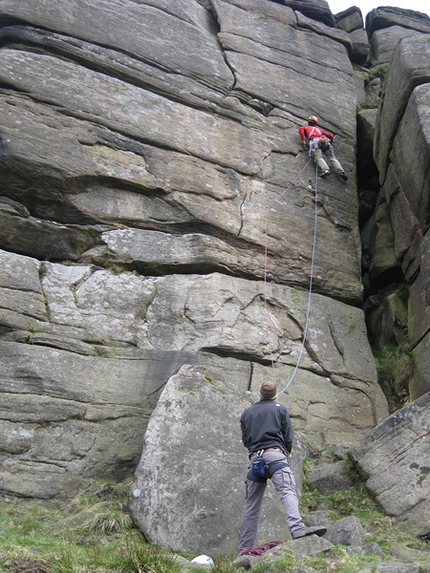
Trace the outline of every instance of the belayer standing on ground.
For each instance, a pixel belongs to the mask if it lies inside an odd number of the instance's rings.
[[[246,498],[240,526],[240,537],[239,552],[254,545],[257,536],[259,516],[268,478],[272,480],[283,507],[288,527],[293,539],[297,539],[311,534],[324,535],[327,530],[324,526],[306,527],[300,515],[296,490],[295,480],[290,467],[291,452],[294,435],[287,409],[276,401],[277,393],[277,385],[273,382],[269,381],[262,384],[260,390],[260,400],[244,411],[240,419],[243,445],[248,449],[250,462],[246,482]],[[264,458],[264,475],[253,475],[252,464],[260,453]]]
[[[323,152],[327,156],[332,166],[338,175],[345,181],[348,179],[341,164],[336,157],[334,149],[331,143],[334,138],[333,134],[318,127],[318,118],[315,116],[310,116],[308,120],[308,125],[299,127],[299,132],[302,148],[309,146],[309,155],[313,157],[321,173],[321,178],[330,174],[330,169],[323,156]]]

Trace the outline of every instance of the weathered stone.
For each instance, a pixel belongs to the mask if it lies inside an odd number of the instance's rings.
[[[40,259],[68,260],[76,261],[81,255],[95,244],[99,231],[92,227],[62,225],[52,222],[47,222],[32,217],[24,218],[13,216],[0,211],[0,248]]]
[[[325,35],[314,34],[314,30],[298,30],[290,26],[259,26],[258,30],[259,34],[254,41],[249,38],[249,32],[243,36],[233,32],[237,27],[232,23],[248,17],[246,12],[234,10],[230,7],[228,11],[229,19],[221,18],[221,31],[219,35],[230,65],[235,72],[236,80],[234,92],[250,93],[254,98],[286,111],[293,111],[300,117],[305,118],[314,107],[314,92],[322,89],[327,94],[321,104],[320,115],[334,132],[350,137],[355,126],[351,122],[351,111],[355,104],[355,94],[351,87],[352,70],[344,48],[339,41]],[[336,98],[332,90],[324,90],[328,79],[324,56],[329,48],[337,76],[336,81],[340,87],[341,97]],[[304,36],[312,36],[317,45],[312,59],[304,60],[303,44],[300,40]],[[309,93],[298,86],[296,81],[309,82]],[[343,32],[331,29],[331,36],[335,32],[350,43],[347,35]],[[303,27],[309,22],[315,25],[314,21],[309,21],[302,16],[299,22]],[[284,90],[286,85],[290,86],[289,91]],[[348,117],[348,121],[342,121],[342,117]],[[232,20],[232,15],[236,15],[236,20]],[[250,22],[255,22],[255,16]]]
[[[330,520],[326,511],[321,510],[319,511],[313,511],[309,513],[306,517],[306,522],[307,526],[324,526],[328,527],[330,524]]]
[[[377,113],[377,109],[361,109],[357,115],[357,130],[359,143],[360,161],[363,165],[364,162],[368,163],[373,160],[373,144]]]
[[[334,26],[334,18],[330,10],[328,2],[325,0],[310,0],[304,3],[300,0],[283,0],[284,4],[291,7],[296,10],[317,21],[321,21],[328,26]]]
[[[12,253],[0,253],[6,274],[0,272],[2,293],[0,313],[2,406],[1,457],[8,460],[8,474],[2,474],[1,490],[28,496],[33,475],[38,498],[73,491],[83,477],[106,476],[121,480],[135,465],[148,418],[166,381],[185,364],[206,367],[207,377],[231,382],[242,397],[272,374],[272,357],[280,388],[294,382],[280,398],[290,409],[296,432],[312,446],[356,441],[387,415],[387,404],[377,382],[361,309],[360,259],[355,176],[356,95],[350,56],[354,57],[353,33],[364,46],[362,28],[337,29],[327,2],[241,0],[120,2],[60,0],[54,13],[43,0],[0,0],[1,36],[2,185],[0,246]],[[333,177],[316,182],[307,154],[299,153],[298,127],[314,112],[322,125],[336,133],[336,150],[349,175],[348,185]],[[305,330],[315,217],[318,223],[311,311],[306,341],[301,348]],[[403,263],[418,244],[406,247],[406,233],[392,240]],[[376,277],[395,268],[395,264],[375,265]],[[44,490],[41,469],[46,463],[52,475]],[[414,257],[406,265],[412,281]],[[315,93],[325,93],[316,107]]]
[[[346,35],[343,30],[334,29],[330,26],[323,24],[319,24],[315,19],[304,16],[297,12],[297,23],[298,27],[309,29],[323,36],[331,38],[344,45],[349,53],[351,52],[351,41],[347,33]]]
[[[423,238],[421,245],[420,272],[415,282],[411,287],[411,299],[409,318],[409,330],[411,337],[411,343],[414,346],[430,328],[430,317],[429,313],[430,299],[430,236],[428,231]]]
[[[243,482],[246,472],[247,460],[246,451],[241,442],[239,428],[239,419],[242,411],[251,404],[243,395],[233,393],[229,387],[204,378],[204,370],[185,366],[167,384],[150,419],[145,435],[142,454],[131,490],[129,504],[133,519],[148,540],[162,547],[191,552],[198,546],[201,552],[213,555],[236,552],[238,545],[238,528],[244,500]],[[268,497],[261,516],[260,535],[264,538],[278,538],[281,530],[286,537],[288,533],[282,509],[275,506],[273,495]]]
[[[236,557],[231,564],[236,567],[241,567],[245,569],[250,569],[257,566],[261,563],[261,559],[259,557],[248,555],[244,555]]]
[[[411,10],[402,9],[388,6],[383,6],[374,9],[369,12],[366,17],[366,28],[369,36],[372,36],[376,30],[388,28],[396,25],[426,33],[430,32],[430,20],[429,16],[423,13]]]
[[[359,65],[364,65],[369,57],[371,47],[370,46],[366,32],[364,29],[359,29],[352,31],[349,35],[352,45],[351,61]]]
[[[390,554],[395,558],[403,562],[417,564],[419,564],[423,567],[430,567],[430,557],[428,552],[415,549],[404,546],[395,545],[390,548]]]
[[[374,542],[370,542],[362,547],[362,549],[365,555],[377,554],[384,557],[384,553],[378,544]]]
[[[353,482],[348,472],[345,467],[343,461],[335,464],[324,464],[316,466],[311,472],[308,478],[308,484],[310,488],[319,490],[324,495],[329,495],[337,491],[351,488]]]
[[[430,203],[429,199],[430,193],[430,160],[428,151],[430,147],[430,83],[416,87],[411,94],[406,109],[394,140],[391,157],[396,169],[396,178],[403,194],[409,205],[409,209],[419,221],[423,232],[427,231],[428,221],[430,214]],[[405,157],[409,158],[406,162]]]
[[[336,22],[338,27],[349,33],[361,28],[362,30],[364,27],[364,23],[362,13],[359,7],[353,6],[341,12],[340,12],[335,15]]]
[[[404,170],[397,162],[395,168],[392,163],[388,170],[386,179],[381,191],[384,195],[389,209],[391,226],[393,234],[394,248],[395,258],[401,263],[403,274],[408,281],[412,279],[416,274],[419,268],[420,249],[422,238],[420,223],[413,205],[413,189],[409,192],[406,190],[409,186],[404,175]],[[397,169],[399,169],[402,176],[397,175]],[[410,201],[408,195],[412,196]]]
[[[375,161],[379,170],[381,184],[385,179],[392,145],[402,118],[413,90],[419,85],[428,83],[430,79],[430,36],[425,34],[404,39],[399,43],[394,51],[391,63],[384,86],[384,91],[379,112],[379,119],[375,135],[374,152]]]
[[[203,221],[231,237],[238,235],[247,242],[224,247],[245,254],[251,249],[263,251],[266,228],[266,213],[275,239],[270,241],[270,248],[281,260],[274,259],[271,272],[282,281],[306,281],[311,254],[303,252],[303,236],[293,233],[287,236],[281,232],[285,225],[294,230],[306,219],[311,228],[313,214],[308,189],[301,191],[302,199],[289,210],[285,201],[279,200],[279,186],[290,170],[285,168],[277,175],[278,166],[268,157],[264,162],[264,174],[268,179],[272,178],[277,185],[266,187],[267,197],[262,197],[264,186],[230,170],[220,169],[198,159],[145,146],[139,148],[144,158],[136,153],[114,150],[109,145],[107,133],[95,130],[89,133],[84,123],[70,119],[58,123],[54,114],[42,113],[50,128],[49,138],[37,115],[43,112],[41,107],[18,101],[8,102],[7,125],[12,134],[16,121],[21,121],[20,133],[12,138],[11,150],[21,157],[27,174],[32,174],[35,148],[41,155],[38,161],[54,163],[53,169],[62,169],[61,177],[54,176],[52,183],[57,188],[57,196],[50,199],[49,214],[67,222],[101,221],[115,225],[128,223],[148,226],[166,231],[166,225],[195,225]],[[346,200],[335,197],[326,199],[324,216],[320,222],[321,232],[337,235],[332,243],[343,246],[334,259],[330,241],[324,241],[321,265],[333,267],[322,281],[316,275],[315,284],[321,290],[334,289],[340,298],[358,301],[362,294],[356,271],[358,240],[354,227],[356,200],[351,193]],[[42,258],[67,256],[74,261],[80,254],[83,259],[105,264],[115,257],[99,250],[94,251],[98,229],[102,233],[104,229],[99,225],[92,228],[49,224],[40,221],[35,228],[40,240],[29,247],[29,251]],[[24,195],[38,215],[47,216],[46,199],[40,200],[44,190],[26,197],[28,182],[23,181],[20,196]],[[123,184],[114,189],[102,182],[114,172],[124,180]],[[252,265],[231,265],[234,258],[230,255],[230,272],[252,273]],[[92,171],[97,174],[92,185],[80,189],[75,180],[86,180]],[[228,265],[228,261],[209,257],[208,262],[212,270]],[[258,258],[261,263],[254,268],[260,278],[264,270],[262,253]],[[303,164],[297,165],[299,158],[291,162],[290,169],[303,168]],[[345,285],[340,289],[339,272],[345,273]],[[168,188],[165,196],[161,196],[154,190],[160,187]],[[49,142],[48,146],[36,146],[39,137]],[[291,257],[298,261],[296,266],[287,265]],[[22,231],[17,242],[25,247]],[[206,243],[215,241],[209,233]],[[80,134],[81,144],[76,138],[76,129]],[[117,141],[125,148],[128,141]],[[193,260],[182,262],[189,265],[195,264]],[[39,175],[32,184],[38,186]],[[140,187],[151,192],[140,193]],[[306,248],[311,250],[312,244],[310,240]],[[138,186],[131,192],[129,185]],[[59,127],[51,134],[53,125]],[[81,253],[88,247],[89,253]],[[273,206],[268,213],[268,204]]]
[[[35,499],[49,499],[53,498],[62,499],[70,499],[76,496],[85,483],[83,478],[75,475],[68,474],[65,470],[58,466],[44,463],[37,463],[29,461],[25,461],[18,463],[14,460],[9,458],[2,461],[2,467],[0,473],[0,489],[8,495],[17,495],[21,497]]]
[[[19,425],[3,419],[0,423],[0,451],[14,454],[23,452],[29,449],[36,425],[31,423],[26,423]]]
[[[387,69],[389,66],[395,49],[397,45],[403,38],[420,35],[420,32],[400,26],[391,26],[391,27],[378,30],[373,33],[371,37],[371,65],[376,68],[380,66]]]
[[[300,538],[296,540],[288,541],[271,549],[262,555],[261,561],[264,563],[270,563],[281,557],[287,553],[291,553],[298,558],[301,556],[312,556],[329,550],[333,548],[333,544],[325,538],[313,535],[306,537]]]
[[[294,415],[299,421],[297,429],[306,432],[307,439],[316,444],[322,440],[336,443],[357,439],[360,433],[367,430],[387,415],[386,403],[376,381],[376,372],[370,352],[366,348],[365,328],[361,311],[315,294],[313,316],[307,335],[308,344],[301,350],[301,339],[306,317],[307,293],[297,294],[292,288],[267,285],[270,347],[265,340],[267,333],[261,326],[266,320],[261,298],[264,294],[263,284],[219,275],[147,278],[130,273],[106,271],[89,266],[69,266],[45,262],[40,266],[43,294],[49,314],[50,322],[19,320],[20,314],[12,310],[3,312],[3,324],[13,331],[4,334],[3,339],[12,342],[31,342],[33,347],[42,345],[76,352],[82,355],[107,357],[115,360],[128,354],[117,345],[131,344],[163,352],[167,345],[171,350],[208,351],[255,360],[269,361],[271,351],[277,354],[280,384],[290,380],[300,353],[302,365],[316,372],[299,371],[294,375],[297,380],[287,395]],[[268,375],[268,368],[254,363],[252,382],[256,389]],[[308,401],[311,388],[325,399]],[[245,376],[249,376],[249,362],[243,362]],[[319,421],[323,415],[326,419],[323,430]],[[39,280],[38,262],[34,267],[34,272]],[[349,321],[361,327],[351,330]],[[14,255],[19,264],[21,257]],[[356,343],[361,349],[356,353]]]
[[[119,480],[130,474],[134,469],[141,452],[142,437],[149,417],[168,378],[185,363],[204,364],[212,375],[222,380],[223,376],[219,368],[225,361],[219,358],[217,367],[210,355],[198,355],[191,353],[173,353],[141,351],[133,354],[111,349],[109,358],[80,356],[75,353],[33,345],[2,342],[0,346],[1,377],[0,381],[2,396],[0,418],[5,422],[0,427],[0,441],[2,453],[6,452],[7,465],[0,471],[0,488],[12,495],[32,496],[31,489],[34,480],[38,484],[33,493],[34,497],[49,498],[57,495],[64,480],[64,492],[70,492],[68,482],[81,483],[80,478],[102,476]],[[250,373],[249,365],[241,362],[239,370],[231,362],[230,373],[238,392],[245,393]],[[53,489],[49,479],[43,489],[43,473],[46,469],[58,483]]]
[[[416,368],[413,376],[409,384],[409,388],[412,399],[415,399],[430,391],[429,362],[429,353],[428,349],[429,345],[430,319],[430,247],[429,234],[427,233],[424,238],[421,245],[420,272],[410,290],[410,295],[408,329],[411,340],[411,346],[413,350],[414,359]]]
[[[409,383],[410,400],[415,400],[424,395],[430,391],[430,377],[429,373],[430,363],[430,334],[428,331],[425,335],[413,350],[413,355],[416,369]]]
[[[364,566],[359,568],[358,571],[361,573],[419,573],[421,568],[417,565],[411,565],[398,562],[371,562]]]
[[[386,513],[396,517],[408,530],[416,535],[428,535],[430,530],[429,515],[430,470],[426,462],[429,458],[430,436],[428,424],[430,403],[430,393],[428,393],[388,418],[367,435],[359,446],[351,450],[351,454],[366,482],[366,486]]]
[[[342,519],[330,526],[324,538],[333,544],[349,545],[353,547],[357,547],[361,545],[364,535],[364,529],[358,518],[354,516],[350,516]]]
[[[366,107],[371,108],[377,109],[379,105],[381,93],[381,77],[376,77],[369,81],[366,86],[365,91],[366,96],[365,103]],[[376,123],[379,116],[375,115],[375,120],[374,125],[376,128]]]
[[[20,256],[4,251],[0,251],[0,287],[13,290],[20,290],[25,292],[34,293],[41,296],[43,293],[40,281],[39,271],[40,265],[39,261],[29,257]]]
[[[12,0],[1,0],[1,13],[13,22],[23,22],[64,34],[69,37],[86,40],[94,46],[104,46],[115,49],[115,56],[120,57],[119,51],[134,55],[134,59],[153,63],[148,67],[153,72],[157,66],[181,77],[199,77],[200,81],[225,92],[232,83],[232,75],[225,62],[216,40],[216,36],[208,23],[208,12],[196,2],[185,0],[176,3],[174,9],[164,1],[136,4],[129,0],[125,2],[100,2],[96,0],[74,0],[72,4],[66,0],[61,0],[56,5],[57,10],[53,11],[41,0],[27,0],[17,3]],[[103,21],[106,25],[95,28],[92,23],[96,21]],[[187,43],[188,49],[184,53],[183,42]]]
[[[369,271],[371,279],[377,284],[380,277],[394,272],[400,267],[400,263],[396,256],[394,241],[394,235],[391,223],[388,205],[385,201],[381,201],[376,207],[374,216],[371,222],[371,232],[368,245],[371,258]]]
[[[52,105],[62,106],[81,119],[98,120],[102,125],[136,138],[145,140],[182,153],[194,155],[246,173],[256,173],[261,167],[261,158],[270,151],[270,143],[264,134],[251,128],[246,129],[236,122],[221,118],[214,124],[211,114],[187,107],[180,103],[168,102],[162,96],[117,79],[51,56],[11,49],[0,51],[0,79],[18,90],[28,92],[34,99],[43,99]],[[124,100],[135,112],[131,115],[123,115]],[[240,144],[244,137],[249,137],[250,145],[245,150]],[[32,82],[29,81],[28,69],[32,70]],[[68,86],[67,93],[62,88],[66,81]],[[84,99],[81,94],[83,89],[87,95]],[[209,136],[211,146],[206,145]],[[175,131],[170,129],[175,124]]]

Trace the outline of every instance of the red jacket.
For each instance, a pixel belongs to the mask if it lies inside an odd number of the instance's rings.
[[[324,130],[316,126],[312,126],[308,125],[309,126],[301,126],[299,129],[299,133],[302,144],[307,143],[311,140],[324,134],[331,142],[334,137],[331,133]]]

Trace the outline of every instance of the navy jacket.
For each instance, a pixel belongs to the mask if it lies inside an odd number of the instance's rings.
[[[266,449],[272,447],[280,447],[286,453],[291,453],[294,436],[289,415],[286,408],[273,400],[264,400],[262,399],[245,410],[242,415],[240,420],[242,433],[242,440],[244,445],[248,450],[250,454],[261,449]]]

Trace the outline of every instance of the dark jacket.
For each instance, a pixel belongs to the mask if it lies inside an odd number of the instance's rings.
[[[242,434],[242,440],[244,445],[248,450],[250,454],[259,450],[274,447],[280,447],[286,453],[291,453],[294,436],[288,412],[286,408],[273,400],[261,400],[244,411],[240,419]]]

